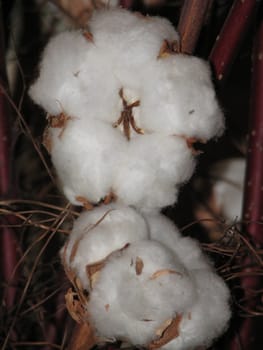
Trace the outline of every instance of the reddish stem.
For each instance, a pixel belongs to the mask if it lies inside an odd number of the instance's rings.
[[[248,150],[247,157],[247,164],[244,199],[243,217],[245,222],[246,230],[257,247],[263,247],[263,21],[261,21],[255,42],[253,55],[252,92],[251,100]],[[242,345],[242,349],[256,349],[260,348],[262,340],[262,333],[257,331],[258,325],[260,320],[255,318],[249,318],[244,320],[240,327],[238,335],[232,340],[231,346],[231,350],[240,350],[240,342]],[[260,279],[252,276],[249,276],[242,279],[241,284],[244,291],[245,295],[249,296],[249,290],[255,290],[262,287]],[[256,299],[248,301],[247,306],[252,309],[256,307]],[[254,264],[249,257],[245,261],[245,265]]]
[[[189,54],[192,54],[196,46],[199,36],[200,32],[202,28],[208,7],[212,0],[185,0],[182,7],[179,21],[178,26],[178,30],[180,35],[181,45],[181,52]]]
[[[263,22],[260,25],[255,43],[253,59],[252,87],[251,106],[251,116],[249,130],[249,136],[247,160],[247,170],[245,187],[244,208],[243,212],[245,221],[247,222],[247,230],[255,241],[255,243],[261,246],[263,245]],[[258,224],[260,220],[262,224]]]
[[[120,0],[120,6],[127,9],[133,8],[132,7],[134,0]]]
[[[10,136],[10,111],[4,94],[2,89],[7,89],[7,83],[5,67],[5,62],[4,37],[1,17],[1,7],[0,10],[0,197],[8,197],[11,192],[11,188],[12,184],[11,179],[11,154],[10,145],[11,141]],[[13,277],[13,272],[18,260],[18,245],[15,233],[12,229],[6,227],[0,230],[0,268],[1,280],[6,282],[9,286],[5,289],[4,298],[7,308],[13,307],[16,293],[17,275]],[[1,220],[2,223],[13,219],[9,217]]]
[[[225,22],[222,28],[220,33],[217,38],[209,58],[213,65],[216,77],[218,81],[223,82],[226,77],[237,54],[240,45],[244,36],[247,31],[256,11],[259,1],[255,0],[235,0],[233,5]]]

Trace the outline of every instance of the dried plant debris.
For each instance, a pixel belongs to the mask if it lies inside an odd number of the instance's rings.
[[[85,206],[86,201],[78,199],[84,198],[93,206],[102,201],[112,191],[119,202],[139,208],[158,209],[176,202],[179,186],[188,180],[195,168],[195,152],[192,147],[192,140],[206,140],[220,135],[224,128],[224,120],[216,99],[211,79],[211,74],[208,64],[201,59],[180,54],[178,34],[169,21],[159,17],[144,17],[119,8],[95,10],[89,22],[89,28],[85,31],[72,31],[58,34],[49,43],[44,52],[40,68],[40,76],[30,89],[30,94],[34,101],[44,108],[52,117],[49,122],[49,132],[45,139],[45,143],[50,153],[65,194],[72,204]]]
[[[228,300],[229,292],[222,279],[214,273],[211,263],[203,254],[197,242],[190,238],[183,237],[171,222],[161,214],[141,214],[130,208],[112,204],[103,208],[97,208],[90,212],[83,212],[75,223],[72,233],[62,251],[63,264],[69,269],[74,270],[75,280],[79,278],[82,286],[90,292],[88,298],[79,297],[83,304],[74,306],[73,315],[78,320],[84,307],[88,321],[95,327],[98,338],[124,339],[137,346],[145,346],[151,349],[163,348],[172,349],[189,349],[200,345],[207,346],[224,331],[230,316]],[[98,221],[103,216],[102,220]]]

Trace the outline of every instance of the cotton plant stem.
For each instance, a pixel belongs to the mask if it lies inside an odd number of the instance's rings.
[[[94,9],[98,8],[103,7],[103,5],[102,1],[98,0],[88,0],[90,1],[84,0],[50,0],[50,2],[51,2],[55,5],[70,18],[75,22],[77,26],[84,27],[87,25],[87,22],[91,15]]]
[[[3,21],[1,20],[2,16],[1,5],[0,3],[0,198],[7,198],[11,196],[12,189],[12,178],[11,159],[12,157],[10,143],[11,145],[10,128],[10,110],[5,96],[2,90],[7,89],[7,81],[5,67],[4,33],[2,25]],[[15,219],[10,216],[7,217],[0,217],[0,221],[3,226],[0,230],[0,268],[1,280],[6,286],[4,294],[4,302],[9,310],[14,304],[17,289],[16,286],[18,276],[13,274],[14,269],[19,259],[17,239],[14,230],[4,225]]]
[[[245,187],[244,208],[244,219],[247,223],[246,226],[249,233],[258,245],[263,246],[263,22],[262,22],[258,31],[257,38],[255,45],[253,57],[252,88],[251,109],[251,113],[249,129],[249,136],[247,160],[247,170]],[[261,220],[261,224],[257,223]]]
[[[120,6],[124,8],[128,9],[132,8],[132,6],[134,2],[134,0],[120,0]]]
[[[178,29],[180,37],[181,45],[180,43],[181,48],[181,52],[188,54],[192,54],[196,46],[199,36],[201,30],[204,22],[207,10],[213,0],[185,0],[182,7],[179,21],[178,25]]]
[[[243,215],[246,230],[254,244],[259,248],[263,248],[263,21],[261,21],[257,34],[254,47],[253,60],[251,99],[249,135],[247,158],[247,165],[244,196]],[[259,349],[259,343],[262,347],[262,332],[258,332],[258,325],[261,319],[257,318],[247,318],[242,323],[237,335],[231,342],[230,350],[240,350],[240,342],[242,345],[242,349]],[[241,284],[245,294],[249,294],[249,290],[256,290],[262,287],[262,280],[252,275],[242,279]],[[252,309],[256,307],[256,300],[248,301],[246,306]],[[248,257],[245,262],[246,266],[251,263],[251,259]]]
[[[238,52],[241,43],[253,19],[258,6],[259,2],[258,0],[235,0],[232,7],[222,28],[217,38],[209,58],[213,66],[215,74],[216,79],[221,83],[223,83],[227,76],[231,68],[233,62]]]
[[[81,323],[83,324],[76,324],[73,333],[69,346],[66,350],[88,350],[95,346],[97,341],[96,340],[93,334],[89,325],[85,323]]]

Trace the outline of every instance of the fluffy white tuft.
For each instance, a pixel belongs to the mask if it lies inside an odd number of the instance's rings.
[[[170,205],[175,202],[179,185],[187,181],[192,174],[195,166],[195,161],[184,140],[176,137],[168,137],[158,134],[150,135],[139,135],[131,140],[127,146],[127,150],[123,156],[121,165],[117,171],[114,180],[113,191],[121,202],[141,208],[148,209],[152,209],[159,208]]]
[[[83,212],[75,222],[68,241],[61,251],[62,257],[64,254],[66,264],[73,270],[80,279],[85,288],[89,288],[89,282],[86,273],[86,265],[96,263],[104,259],[114,251],[123,248],[125,245],[138,240],[148,239],[148,230],[144,218],[137,213],[134,209],[127,207],[122,207],[112,204],[101,208],[97,208],[90,212]]]
[[[149,230],[150,240],[137,241],[121,251],[116,252],[109,257],[107,264],[103,267],[91,293],[87,308],[92,322],[96,328],[99,336],[116,339],[125,339],[135,345],[145,346],[157,338],[156,332],[166,321],[179,315],[182,317],[178,327],[178,336],[163,347],[165,349],[174,349],[185,350],[194,348],[198,346],[207,346],[224,331],[230,318],[229,299],[229,291],[221,278],[216,275],[209,260],[204,256],[199,245],[193,239],[181,236],[176,227],[166,218],[160,214],[143,214]]]
[[[52,149],[51,156],[62,185],[63,190],[68,199],[74,204],[81,204],[76,198],[80,196],[86,198],[88,201],[97,203],[111,192],[112,187],[116,170],[119,169],[122,153],[126,145],[125,141],[115,128],[110,128],[104,123],[99,121],[91,123],[89,120],[78,120],[78,117],[72,117],[73,119],[68,121],[67,126],[62,135],[60,135],[61,129],[55,129],[51,130],[51,135]]]
[[[176,316],[176,312],[183,312],[191,307],[194,302],[196,295],[195,287],[191,278],[180,261],[172,253],[168,248],[164,247],[161,243],[153,241],[142,241],[132,244],[126,249],[113,255],[101,272],[99,279],[91,293],[88,310],[94,325],[103,336],[129,340],[132,344],[139,345],[145,345],[155,338],[155,331],[167,320]],[[142,272],[136,272],[136,263],[138,259],[143,263]]]
[[[165,40],[171,42],[178,39],[178,35],[171,24],[165,19],[139,16],[120,8],[96,10],[89,24],[90,33],[77,31],[59,34],[49,42],[45,50],[40,68],[40,76],[30,89],[30,96],[51,115],[64,114],[68,123],[56,128],[50,125],[51,156],[61,182],[64,193],[73,204],[81,204],[76,198],[80,196],[96,204],[112,190],[121,203],[151,210],[160,208],[174,203],[177,197],[178,186],[188,180],[194,170],[194,161],[187,143],[188,138],[202,139],[206,140],[221,133],[224,126],[223,118],[215,97],[208,65],[200,59],[178,54],[173,54],[166,58],[158,58],[162,46]],[[127,139],[127,126],[120,122],[116,124],[121,116],[127,117],[132,115],[135,121],[128,124],[130,131],[130,140]],[[134,107],[128,106],[137,101]]]

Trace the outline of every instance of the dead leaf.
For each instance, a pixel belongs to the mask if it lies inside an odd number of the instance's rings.
[[[88,278],[90,282],[90,284],[91,290],[98,279],[100,270],[105,266],[107,257],[104,259],[98,262],[91,264],[87,265],[86,267],[86,271]]]
[[[60,113],[60,114],[52,116],[53,115],[49,115],[47,116],[48,124],[48,128],[61,128],[61,130],[58,136],[60,138],[62,137],[67,125],[69,120],[73,120],[74,118],[67,115],[63,112]]]
[[[94,43],[93,36],[94,35],[90,32],[86,30],[83,30],[82,33],[86,40],[92,43]]]
[[[179,336],[179,326],[182,319],[182,315],[178,314],[174,319],[167,320],[156,332],[156,334],[159,338],[155,340],[154,340],[149,344],[148,349],[151,350],[157,349],[163,346],[172,340]]]
[[[171,269],[163,269],[159,270],[154,273],[153,274],[150,278],[150,280],[152,280],[164,275],[171,274],[176,274],[182,276],[182,273],[179,272]]]
[[[84,307],[80,301],[78,299],[78,295],[75,291],[74,293],[71,287],[67,292],[65,296],[65,301],[67,309],[71,316],[75,321],[79,323],[83,323],[86,318],[86,312]]]
[[[72,248],[71,251],[69,259],[69,261],[71,264],[74,259],[76,255],[79,245],[80,241],[82,240],[84,235],[83,235],[77,239],[74,243]]]
[[[90,323],[86,322],[86,323],[76,325],[75,329],[74,330],[73,335],[70,342],[68,350],[89,350],[97,344],[98,340],[95,336],[95,333],[93,329],[90,324]]]
[[[111,203],[111,202],[115,202],[117,198],[115,194],[113,194],[115,193],[111,191],[107,196],[106,195],[102,201],[103,204],[107,205]]]
[[[51,153],[52,147],[52,140],[50,134],[49,127],[47,126],[44,130],[42,143],[44,147],[45,147],[49,154]]]
[[[180,46],[178,41],[169,42],[167,39],[164,39],[158,54],[157,59],[164,58],[165,58],[173,54],[180,52]]]
[[[144,265],[143,260],[139,257],[137,255],[136,260],[135,267],[136,275],[140,275],[142,272]]]
[[[86,210],[93,210],[94,208],[93,204],[89,202],[89,200],[83,196],[78,196],[74,198],[76,199],[76,200],[81,203]]]

